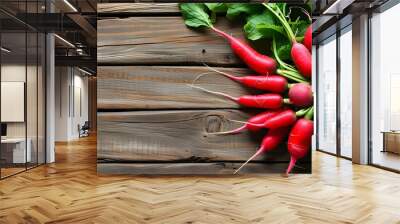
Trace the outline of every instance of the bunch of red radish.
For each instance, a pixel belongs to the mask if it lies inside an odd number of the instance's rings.
[[[275,39],[273,43],[274,53],[276,60],[261,54],[256,51],[246,43],[210,25],[210,28],[229,42],[232,50],[251,70],[255,71],[258,75],[239,77],[207,67],[217,73],[225,76],[230,79],[248,87],[268,92],[260,95],[246,95],[238,97],[234,97],[221,92],[211,91],[198,86],[192,85],[192,87],[197,88],[210,93],[226,97],[245,107],[258,108],[267,110],[252,117],[241,127],[231,131],[219,132],[214,134],[234,134],[246,130],[254,132],[264,129],[268,129],[267,133],[263,139],[260,147],[256,153],[250,158],[238,169],[234,172],[236,173],[250,161],[259,155],[275,149],[287,139],[287,148],[291,157],[289,166],[286,171],[287,176],[291,171],[297,160],[304,157],[308,152],[311,146],[311,140],[313,133],[313,96],[312,89],[309,83],[312,68],[311,47],[312,36],[311,25],[306,31],[303,43],[298,43],[292,30],[282,13],[277,9],[272,8],[267,4],[263,5],[274,14],[282,24],[292,44],[291,53],[291,57],[296,67],[294,67],[281,61],[276,52]],[[288,91],[288,99],[282,96]],[[289,108],[300,108],[296,111]],[[278,65],[283,69],[278,69]]]

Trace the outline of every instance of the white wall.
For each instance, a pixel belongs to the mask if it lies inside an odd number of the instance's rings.
[[[26,70],[25,64],[21,65],[17,64],[3,64],[1,67],[1,81],[12,81],[25,82]],[[10,137],[25,137],[25,122],[14,122],[10,123],[7,123],[7,136]],[[1,110],[5,110],[7,108],[1,108]]]
[[[67,141],[69,138],[69,122],[68,124],[69,118],[69,94],[68,96],[69,90],[70,80],[69,71],[68,67],[56,67],[55,70],[55,141]]]
[[[27,135],[30,150],[31,149],[32,162],[37,162],[36,159],[39,159],[38,163],[43,163],[45,158],[44,153],[45,148],[44,135],[45,134],[44,127],[45,123],[43,111],[44,109],[44,92],[43,85],[44,87],[43,79],[44,75],[41,71],[41,66],[29,65],[13,63],[4,63],[1,67],[1,82],[22,82],[26,85],[22,89],[18,90],[20,94],[25,94],[26,89],[26,98],[19,109],[23,117],[26,112],[26,120],[25,118],[20,122],[5,122],[7,125],[7,138],[25,138]],[[5,107],[4,106],[0,109],[4,112],[14,113],[11,111],[6,110],[17,110],[17,108]],[[2,98],[11,98],[6,95],[2,95]]]
[[[55,107],[55,127],[56,131],[55,138],[56,141],[70,141],[79,138],[78,125],[83,125],[88,119],[88,78],[76,68],[68,67],[56,67],[56,76]],[[80,105],[81,107],[81,114],[80,111]]]

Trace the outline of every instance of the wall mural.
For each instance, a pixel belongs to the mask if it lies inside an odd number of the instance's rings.
[[[311,54],[312,36],[310,5],[294,5],[283,3],[254,4],[246,3],[225,3],[139,4],[131,3],[112,7],[102,4],[99,9],[98,36],[98,173],[141,174],[213,174],[292,173],[311,173],[311,141],[313,133],[313,95],[311,86],[312,60]]]

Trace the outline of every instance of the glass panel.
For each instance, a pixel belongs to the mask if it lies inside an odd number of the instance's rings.
[[[37,50],[37,44],[38,38],[36,32],[27,32],[28,43],[28,51],[27,74],[27,97],[26,101],[27,105],[27,141],[28,145],[27,149],[32,153],[27,154],[31,157],[28,160],[28,168],[33,167],[37,165],[37,156],[38,158],[37,149],[38,151],[37,144],[38,121],[37,118],[38,114],[37,113],[37,97],[38,99],[37,92],[37,77],[38,69],[37,65],[38,61]]]
[[[45,163],[45,86],[45,62],[46,58],[45,47],[45,35],[40,33],[39,34],[38,56],[39,61],[38,66],[38,163],[41,164]]]
[[[25,170],[26,163],[27,159],[30,159],[30,151],[26,152],[26,130],[25,107],[26,75],[26,32],[3,32],[1,35],[1,43],[4,50],[1,50],[1,113],[2,130],[1,151],[1,169],[2,177],[8,176]]]
[[[332,153],[336,153],[336,73],[336,36],[333,36],[319,46],[318,51],[318,121],[318,146],[320,150]]]
[[[371,85],[371,110],[372,163],[393,169],[400,170],[400,103],[398,96],[400,93],[400,69],[398,59],[398,53],[400,50],[400,46],[395,44],[397,40],[398,30],[392,28],[398,26],[398,21],[400,21],[400,5],[397,5],[392,8],[380,14],[373,15],[371,19],[372,36],[371,57],[372,62]]]
[[[341,147],[340,145],[341,155],[350,158],[352,157],[352,35],[351,26],[343,31],[340,38],[340,70],[341,68],[340,77],[340,111],[341,133]]]

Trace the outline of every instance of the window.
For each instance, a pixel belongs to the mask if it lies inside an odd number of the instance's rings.
[[[352,34],[351,25],[342,30],[339,44],[340,48],[340,95],[339,93],[340,99],[340,155],[348,158],[352,158]]]
[[[334,35],[319,45],[318,50],[318,121],[318,149],[324,151],[332,153],[336,153],[337,144],[336,139],[336,134],[337,130],[336,123],[336,97],[337,93],[336,88],[337,77],[336,60],[336,36]]]
[[[393,28],[398,26],[398,21],[400,21],[400,5],[397,5],[381,13],[374,14],[371,20],[371,93],[370,102],[371,106],[370,117],[371,123],[370,128],[370,134],[372,143],[371,154],[371,161],[373,164],[400,171],[400,101],[398,97],[400,93],[400,72],[398,52],[400,51],[400,46],[394,43],[398,42],[399,30]]]

